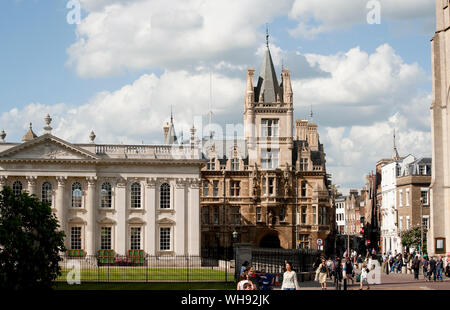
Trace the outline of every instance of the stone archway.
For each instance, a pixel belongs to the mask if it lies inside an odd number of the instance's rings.
[[[262,248],[281,248],[281,244],[278,234],[269,233],[262,237],[259,243],[259,247]]]

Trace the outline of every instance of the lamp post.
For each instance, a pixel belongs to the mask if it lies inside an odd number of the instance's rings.
[[[420,197],[420,211],[421,216],[420,220],[421,234],[420,253],[423,257],[423,197]]]
[[[238,237],[238,233],[235,229],[232,233],[233,240],[235,243]]]

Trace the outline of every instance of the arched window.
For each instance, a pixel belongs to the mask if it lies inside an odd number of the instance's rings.
[[[165,183],[160,186],[160,208],[163,209],[170,209],[170,185],[166,183]]]
[[[106,182],[107,183],[103,183],[101,189],[101,207],[104,208],[111,208],[111,196],[112,198],[111,184]]]
[[[17,181],[13,183],[13,193],[16,195],[20,195],[22,192],[22,183],[19,181]]]
[[[42,184],[42,202],[45,202],[48,203],[51,207],[52,203],[52,185],[50,182],[46,182]]]
[[[139,183],[133,183],[131,186],[131,208],[141,208],[141,187]]]
[[[72,184],[72,208],[81,208],[82,206],[82,195],[83,197],[82,187],[80,183],[78,182],[76,182]]]

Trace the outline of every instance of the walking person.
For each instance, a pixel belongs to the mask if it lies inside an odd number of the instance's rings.
[[[428,257],[423,256],[425,257],[422,260],[422,265],[423,273],[425,281],[429,281],[429,273],[428,268],[429,270],[429,264]]]
[[[283,281],[281,289],[284,290],[299,290],[300,288],[298,284],[296,272],[292,270],[292,266],[288,261],[285,265],[286,270],[283,275]]]
[[[431,256],[431,259],[429,263],[430,267],[429,274],[430,275],[429,279],[431,282],[431,275],[433,275],[433,281],[436,282],[436,261],[433,256],[432,258]]]
[[[262,290],[272,290],[272,287],[274,283],[274,278],[272,274],[268,273],[266,273],[265,269],[262,269],[261,271],[261,275],[259,276],[260,282],[259,289]]]
[[[368,284],[367,285],[367,288],[369,291],[370,287],[368,281],[368,275],[370,271],[367,267],[367,264],[365,263],[364,262],[361,269],[360,280],[360,290],[364,289],[363,288],[364,283]]]
[[[328,277],[331,279],[333,271],[333,262],[331,258],[332,257],[329,257],[326,263],[328,270]]]
[[[419,280],[420,261],[419,256],[420,255],[416,255],[412,262],[412,268],[414,272],[414,278],[415,280]]]
[[[438,256],[438,258],[436,262],[436,273],[437,281],[443,281],[443,279],[442,275],[444,271],[444,262],[441,257],[442,256]]]
[[[350,280],[352,281],[352,285],[354,284],[354,280],[353,275],[354,271],[353,269],[353,265],[350,258],[349,258],[345,260],[344,266],[344,270],[346,277],[348,285],[349,284],[348,280]]]
[[[341,283],[343,279],[343,270],[341,261],[339,257],[336,257],[334,263],[334,279],[336,290],[340,290],[341,288]]]
[[[325,259],[323,257],[322,262],[317,269],[316,273],[318,273],[319,277],[319,282],[323,291],[327,289],[327,276],[329,272]]]

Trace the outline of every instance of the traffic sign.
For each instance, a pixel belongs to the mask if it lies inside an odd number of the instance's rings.
[[[317,243],[318,246],[321,246],[323,244],[323,240],[321,239],[317,239],[316,243]]]

